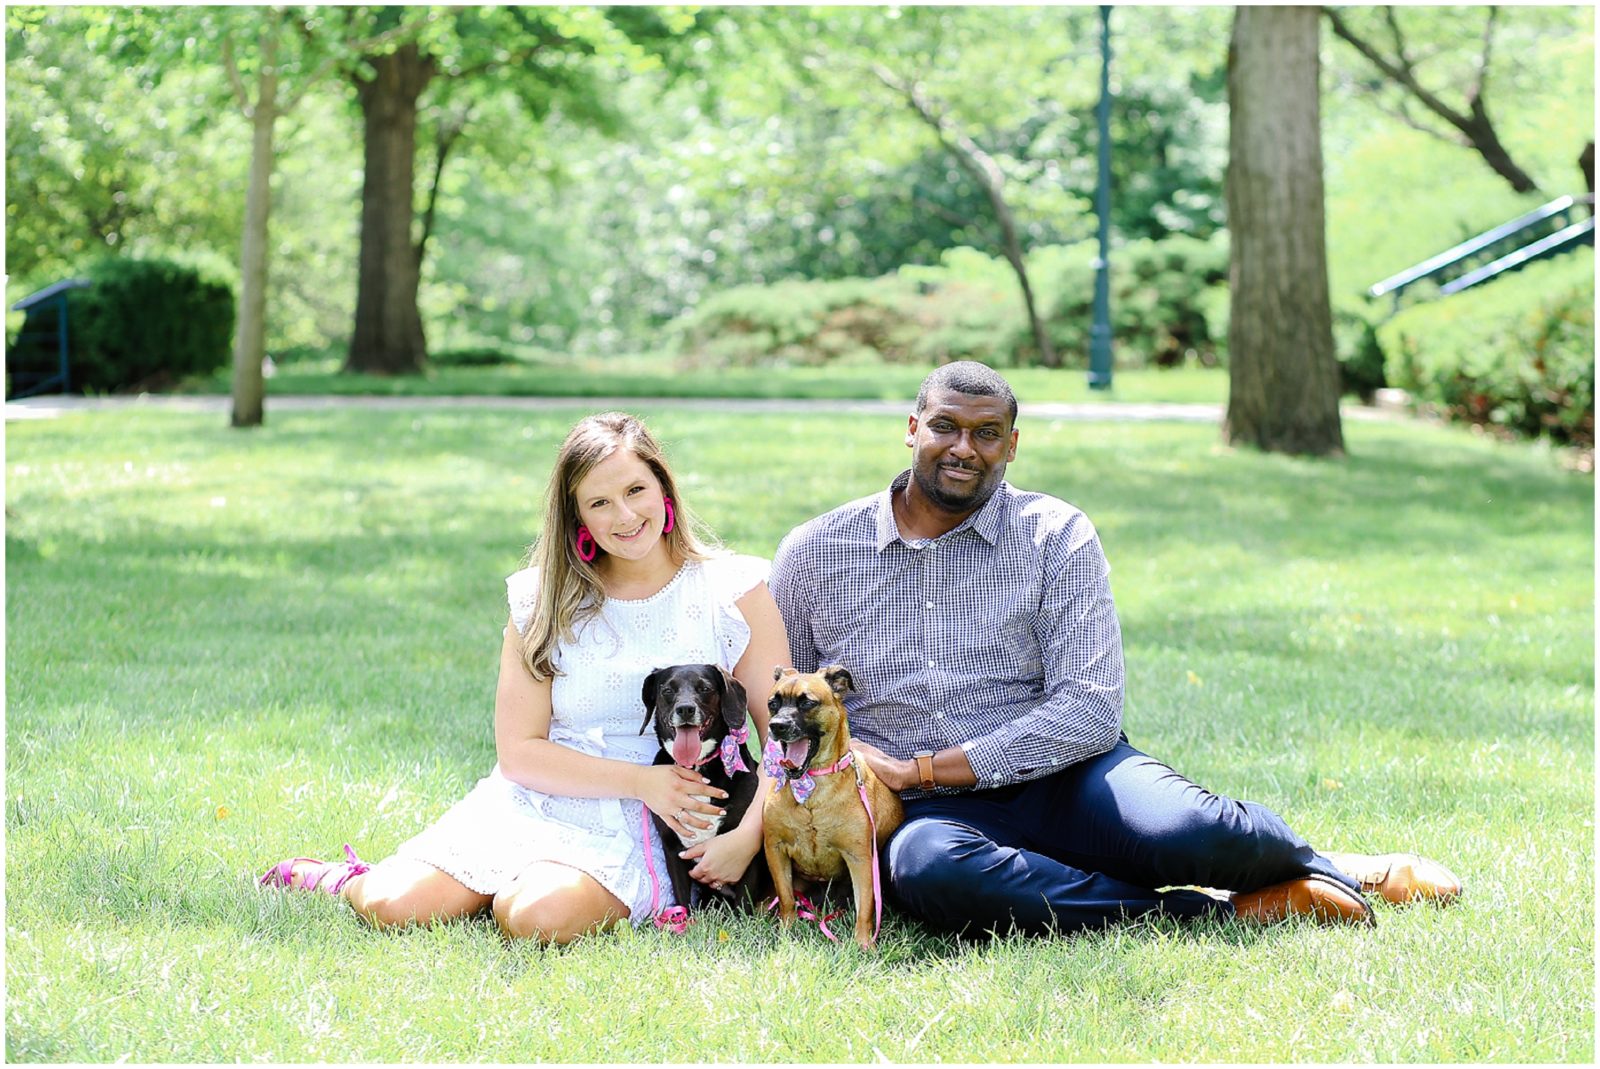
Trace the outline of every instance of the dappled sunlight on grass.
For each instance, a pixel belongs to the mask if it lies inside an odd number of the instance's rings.
[[[535,1061],[700,1061],[727,1034],[720,1058],[754,1061],[1582,1060],[1593,1045],[1593,485],[1537,450],[1422,426],[1350,424],[1348,460],[1311,461],[1226,450],[1207,425],[1026,422],[1012,481],[1073,500],[1096,521],[1111,561],[1129,668],[1125,724],[1133,742],[1207,787],[1272,806],[1313,843],[1331,849],[1419,849],[1450,864],[1469,889],[1451,910],[1379,908],[1374,931],[1146,921],[1054,940],[941,938],[891,912],[876,957],[831,944],[812,928],[782,936],[768,918],[706,910],[683,937],[625,929],[558,951],[505,942],[485,918],[411,933],[373,933],[331,900],[257,892],[252,881],[269,863],[298,854],[327,857],[347,841],[375,860],[443,811],[493,765],[493,682],[505,613],[503,582],[533,538],[553,450],[579,411],[279,412],[258,432],[230,433],[210,417],[148,412],[83,415],[7,427],[7,1051],[14,1060]],[[791,525],[879,488],[908,461],[902,418],[708,413],[642,406],[680,471],[682,494],[733,549],[768,556]]]

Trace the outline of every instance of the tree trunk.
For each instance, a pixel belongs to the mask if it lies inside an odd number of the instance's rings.
[[[1334,353],[1326,260],[1319,93],[1319,15],[1317,7],[1237,7],[1229,55],[1230,157],[1226,183],[1231,243],[1230,393],[1224,433],[1230,444],[1249,444],[1268,451],[1316,455],[1343,454],[1338,367]]]
[[[1335,7],[1323,8],[1334,32],[1425,108],[1457,130],[1466,146],[1472,148],[1496,174],[1503,178],[1519,193],[1538,192],[1538,186],[1528,174],[1516,164],[1500,140],[1487,111],[1483,96],[1497,9],[1491,5],[1488,9],[1477,84],[1468,91],[1468,113],[1462,113],[1422,85],[1418,78],[1392,7],[1385,8],[1395,48],[1391,58],[1354,31]],[[1407,120],[1408,124],[1439,137],[1438,132]]]
[[[1017,276],[1032,334],[1040,355],[1040,362],[1047,368],[1060,368],[1060,358],[1054,349],[1046,327],[1037,310],[1033,291],[1026,267],[1013,216],[1003,197],[1002,189],[997,185],[989,189],[990,198],[1000,225],[1005,256]]]
[[[910,106],[924,122],[932,128],[941,145],[982,190],[989,202],[999,228],[1003,255],[1017,276],[1032,335],[1040,354],[1040,361],[1045,367],[1058,368],[1061,363],[1038,312],[1013,214],[1004,195],[1004,174],[997,162],[968,135],[934,108],[927,99],[920,82],[902,79],[882,65],[873,65],[874,73],[883,83],[903,95]]]
[[[1515,162],[1501,141],[1481,98],[1474,98],[1470,103],[1471,114],[1458,128],[1493,171],[1508,182],[1517,193],[1533,193],[1539,190],[1537,183]]]
[[[264,419],[264,382],[263,371],[271,193],[270,182],[274,164],[274,133],[278,113],[278,77],[275,63],[277,26],[271,23],[263,32],[257,98],[251,111],[252,145],[244,227],[241,239],[239,310],[233,359],[231,427],[244,428],[260,426]]]
[[[1587,194],[1587,205],[1591,216],[1595,214],[1595,142],[1590,140],[1577,160],[1585,179]]]
[[[345,370],[383,374],[417,373],[427,362],[426,344],[417,301],[421,267],[413,240],[415,151],[418,99],[435,72],[433,60],[410,42],[390,54],[368,57],[375,74],[370,81],[357,76],[356,83],[364,120],[364,171],[356,317]]]

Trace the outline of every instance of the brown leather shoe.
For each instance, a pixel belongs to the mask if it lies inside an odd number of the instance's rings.
[[[1401,904],[1424,899],[1444,906],[1460,895],[1462,888],[1460,880],[1441,864],[1416,854],[1400,853],[1377,855],[1325,853],[1326,857],[1342,872],[1359,881],[1364,891],[1377,894],[1388,902]]]
[[[1278,922],[1291,916],[1310,916],[1322,923],[1351,923],[1374,926],[1375,918],[1371,909],[1361,897],[1330,877],[1313,874],[1257,890],[1233,895],[1232,900],[1237,917],[1262,923]]]

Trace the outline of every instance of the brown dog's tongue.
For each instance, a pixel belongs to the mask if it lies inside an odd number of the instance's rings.
[[[672,745],[671,755],[675,763],[684,767],[693,767],[700,761],[702,748],[700,732],[694,727],[684,726],[677,729]]]
[[[784,760],[790,767],[797,768],[803,767],[809,753],[809,740],[802,738],[789,742],[785,749]]]

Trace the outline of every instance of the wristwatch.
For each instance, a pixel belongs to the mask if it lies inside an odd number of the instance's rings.
[[[923,790],[932,790],[936,785],[933,768],[934,752],[925,750],[913,754],[919,782],[918,786]]]

